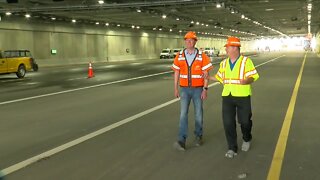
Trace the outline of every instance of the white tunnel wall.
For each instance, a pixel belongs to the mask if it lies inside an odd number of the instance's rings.
[[[316,35],[316,44],[315,51],[320,58],[320,33],[319,31]]]
[[[46,24],[22,20],[9,21],[7,20],[0,23],[0,50],[17,49],[26,49],[30,50],[40,66],[75,64],[88,63],[89,61],[96,62],[120,61],[146,59],[157,59],[162,49],[167,48],[171,49],[184,47],[183,37],[184,33],[180,35],[155,31],[144,32],[143,30],[134,30],[123,28],[110,28],[101,26],[87,25],[50,23]],[[224,49],[225,39],[202,38],[199,34],[199,40],[196,46],[200,48],[213,47],[220,49],[221,54],[225,53]],[[246,42],[242,42],[242,51],[249,51],[249,47]],[[51,49],[57,50],[57,54],[51,54]]]

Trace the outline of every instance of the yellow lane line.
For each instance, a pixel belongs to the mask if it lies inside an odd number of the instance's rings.
[[[292,120],[294,110],[298,92],[304,67],[306,59],[307,54],[305,54],[305,56],[294,88],[288,108],[286,114],[280,134],[278,140],[269,171],[268,175],[267,180],[279,180],[285,151],[288,137]]]

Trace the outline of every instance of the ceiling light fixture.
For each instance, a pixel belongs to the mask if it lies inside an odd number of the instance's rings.
[[[25,14],[26,19],[27,18],[30,18],[32,16],[29,14]]]
[[[98,3],[100,4],[104,4],[104,1],[103,0],[99,0]]]
[[[309,12],[310,11],[312,10],[312,4],[310,2],[307,7]]]
[[[13,13],[9,12],[4,13],[8,16],[13,15],[11,14]]]
[[[308,29],[308,36],[311,36],[311,20],[312,16],[311,15],[312,9],[312,5],[310,2],[307,7],[308,13],[308,25],[307,23]]]

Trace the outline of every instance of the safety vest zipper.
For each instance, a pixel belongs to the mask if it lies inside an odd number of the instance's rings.
[[[192,87],[192,70],[191,72],[192,66],[195,60],[198,56],[198,54],[199,50],[197,50],[196,54],[191,64],[189,66],[188,60],[187,62],[187,58],[185,58],[186,63],[188,66],[188,87]],[[184,57],[186,57],[185,53],[184,55]],[[182,52],[184,53],[186,52]]]

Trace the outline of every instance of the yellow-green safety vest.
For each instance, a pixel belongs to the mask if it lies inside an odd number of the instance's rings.
[[[252,61],[249,57],[246,57],[241,55],[236,62],[234,67],[231,71],[229,60],[229,58],[228,58],[224,60],[220,63],[220,67],[216,75],[215,76],[218,81],[224,85],[223,91],[222,92],[222,96],[227,96],[231,95],[237,97],[244,97],[249,96],[252,94],[251,89],[251,84],[245,85],[240,84],[240,80],[243,80],[248,78],[251,77],[256,81],[259,77],[259,75],[255,68],[255,67]]]

